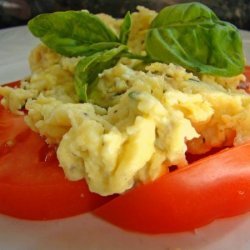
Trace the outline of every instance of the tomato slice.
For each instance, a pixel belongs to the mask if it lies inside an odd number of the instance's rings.
[[[95,210],[94,214],[126,230],[137,231],[147,233],[165,233],[185,231],[191,230],[209,223],[218,218],[229,217],[250,211],[250,143],[244,145],[224,150],[212,155],[199,160],[184,168],[165,175],[153,182],[135,188],[100,207]],[[246,67],[246,75],[250,80],[250,67]]]
[[[31,131],[24,122],[23,117],[14,115],[0,106],[0,113],[1,117],[0,126],[0,213],[2,213],[20,218],[41,220],[46,219],[52,219],[66,217],[86,212],[91,210],[110,200],[110,198],[106,198],[90,192],[85,182],[83,181],[72,182],[65,179],[64,174],[57,161],[54,148],[49,148],[42,138],[37,134]]]
[[[127,230],[137,231],[147,233],[160,233],[177,232],[191,230],[209,223],[217,218],[228,217],[243,213],[250,210],[250,143],[245,145],[225,150],[196,162],[187,167],[165,175],[153,182],[138,187],[118,197],[95,210],[94,214],[118,226]]]

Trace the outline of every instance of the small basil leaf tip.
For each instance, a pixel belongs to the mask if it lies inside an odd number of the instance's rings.
[[[100,52],[90,56],[82,58],[79,62],[76,67],[74,79],[75,83],[75,88],[80,102],[87,102],[88,100],[88,88],[92,83],[93,85],[95,81],[100,73],[104,71],[104,70],[112,67],[115,66],[121,57],[123,52],[127,51],[127,47],[123,45],[113,49],[102,52]]]
[[[131,29],[132,22],[130,12],[127,12],[127,13],[124,18],[123,22],[120,29],[120,34],[119,39],[122,44],[127,44],[127,43]]]

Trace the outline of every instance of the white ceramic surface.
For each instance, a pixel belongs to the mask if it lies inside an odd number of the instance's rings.
[[[246,250],[250,249],[250,213],[240,216],[216,221],[202,228],[198,229],[193,232],[180,233],[176,234],[148,235],[126,232],[99,219],[89,214],[77,216],[71,218],[44,222],[40,222],[20,220],[6,216],[0,214],[0,250],[52,250],[56,249],[65,250],[77,249],[92,250],[187,250]],[[8,82],[20,79],[29,74],[27,59],[30,49],[39,42],[31,36],[26,27],[18,27],[0,31],[0,83]],[[250,32],[242,31],[243,39],[248,62],[250,65]]]

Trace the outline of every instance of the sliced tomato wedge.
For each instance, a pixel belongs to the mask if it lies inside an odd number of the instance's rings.
[[[94,214],[118,226],[127,230],[136,231],[147,233],[164,233],[186,231],[205,225],[218,218],[228,217],[243,213],[250,210],[250,143],[240,146],[225,150],[196,162],[187,167],[165,175],[153,182],[135,188],[100,207],[95,210]]]
[[[237,147],[226,149],[194,162],[187,167],[165,175],[153,182],[135,188],[118,197],[95,210],[94,214],[107,221],[127,230],[154,234],[176,232],[192,230],[201,226],[205,225],[218,218],[230,217],[250,211],[250,143]],[[250,67],[246,67],[246,74],[250,80]]]
[[[0,213],[6,214],[20,218],[41,220],[48,219],[62,218],[90,211],[91,210],[110,200],[110,198],[102,197],[89,191],[85,181],[72,182],[65,179],[63,171],[58,165],[54,148],[50,148],[39,135],[31,131],[24,122],[23,117],[14,115],[0,106],[0,113],[1,117],[0,126]]]

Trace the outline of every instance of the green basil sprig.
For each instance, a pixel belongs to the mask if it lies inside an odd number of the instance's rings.
[[[127,44],[131,28],[131,16],[128,11],[121,25],[119,37],[96,16],[85,11],[75,11],[57,12],[49,14],[42,14],[32,19],[28,24],[30,31],[50,48],[58,53],[68,57],[77,56],[84,56],[79,62],[76,68],[74,77],[76,90],[80,101],[84,102],[88,101],[88,96],[95,87],[95,83],[99,73],[106,69],[115,66],[121,57],[126,57],[140,60],[146,63],[157,61],[178,64],[192,71],[199,73],[203,73],[220,76],[233,76],[243,72],[245,62],[242,47],[242,42],[239,32],[236,27],[226,22],[219,20],[212,10],[199,3],[188,3],[169,6],[160,11],[153,21],[146,37],[146,55],[136,55],[130,52]]]
[[[193,71],[208,74],[222,76],[233,76],[242,72],[244,68],[244,59],[242,47],[242,41],[239,32],[236,27],[229,23],[221,21],[209,8],[202,4],[198,3],[186,3],[184,4],[172,5],[161,10],[152,23],[146,39],[146,49],[148,54],[153,60],[168,63],[172,62]]]
[[[119,39],[113,31],[109,28],[96,16],[85,11],[68,11],[64,12],[57,12],[49,14],[42,14],[37,16],[30,21],[29,20],[28,26],[31,32],[50,48],[62,55],[70,57],[75,56],[84,56],[94,54],[94,53],[119,46]]]

